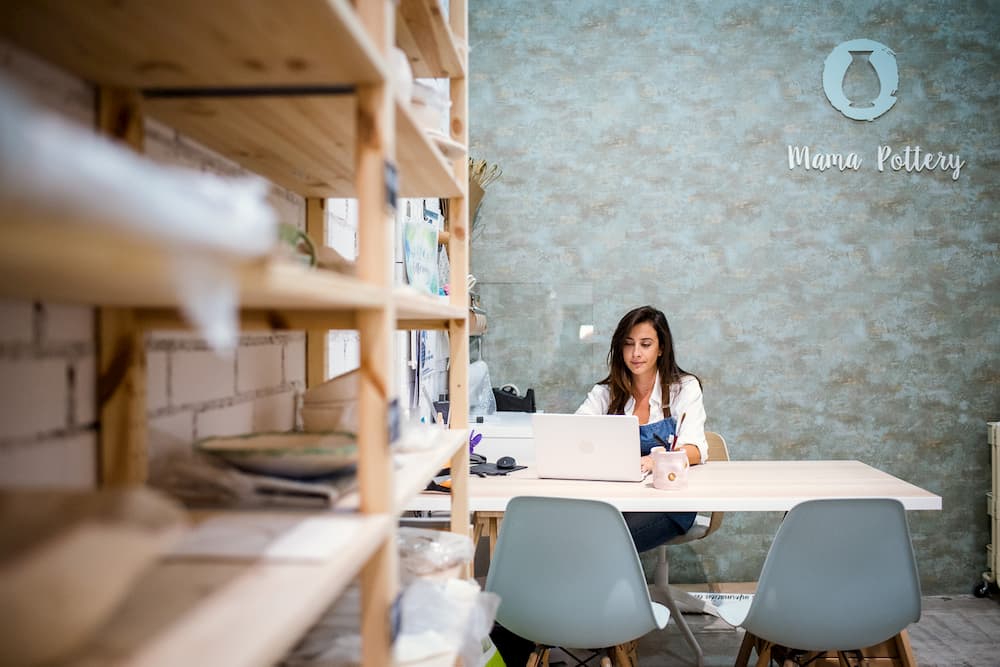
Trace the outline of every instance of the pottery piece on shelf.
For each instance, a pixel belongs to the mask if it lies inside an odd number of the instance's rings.
[[[356,465],[358,456],[356,439],[353,434],[344,432],[312,433],[278,432],[207,438],[196,443],[195,448],[202,452],[214,455],[241,470],[254,473],[301,479],[315,478],[335,475],[351,469]]]

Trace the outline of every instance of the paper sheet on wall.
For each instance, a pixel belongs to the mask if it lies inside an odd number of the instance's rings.
[[[716,616],[721,616],[719,609],[725,608],[726,615],[732,618],[735,612],[739,612],[744,616],[754,598],[754,593],[725,593],[703,592],[690,592],[689,595],[702,603],[702,610],[693,609],[690,611],[698,611]]]
[[[437,232],[432,226],[425,223],[407,223],[403,225],[404,247],[404,264],[409,285],[419,290],[437,296],[439,291],[438,274],[437,241]]]

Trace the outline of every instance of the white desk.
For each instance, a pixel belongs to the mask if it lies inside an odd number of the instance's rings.
[[[502,512],[511,498],[524,495],[602,499],[613,504],[622,511],[786,511],[802,501],[823,498],[857,498],[888,497],[900,500],[907,510],[941,510],[941,497],[858,461],[763,461],[713,461],[690,468],[688,489],[670,492],[653,488],[650,478],[643,482],[605,482],[539,479],[531,467],[503,477],[471,477],[469,487],[469,509],[473,512]],[[442,494],[422,493],[409,502],[406,510],[447,511],[450,505],[448,497]]]

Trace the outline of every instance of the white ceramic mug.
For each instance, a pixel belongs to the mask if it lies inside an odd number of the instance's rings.
[[[687,488],[689,464],[686,452],[682,451],[666,451],[663,446],[653,447],[650,453],[653,457],[653,488],[672,490]]]

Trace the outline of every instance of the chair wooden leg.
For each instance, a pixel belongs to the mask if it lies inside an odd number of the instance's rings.
[[[613,667],[610,657],[606,655],[602,657],[600,663],[600,667]]]
[[[917,662],[911,646],[907,630],[903,629],[899,634],[895,636],[896,651],[901,667],[917,667]]]
[[[758,640],[756,647],[758,658],[755,667],[766,667],[770,664],[773,645],[774,643],[763,640]]]
[[[537,667],[540,655],[540,649],[534,649],[529,656],[528,661],[526,667]]]
[[[638,641],[634,640],[626,643],[617,645],[613,648],[614,662],[614,667],[638,667],[637,648]]]
[[[551,648],[545,648],[542,653],[542,660],[541,667],[549,667],[549,661]]]
[[[734,665],[734,667],[748,667],[749,658],[751,653],[754,648],[756,637],[751,633],[745,631]]]

